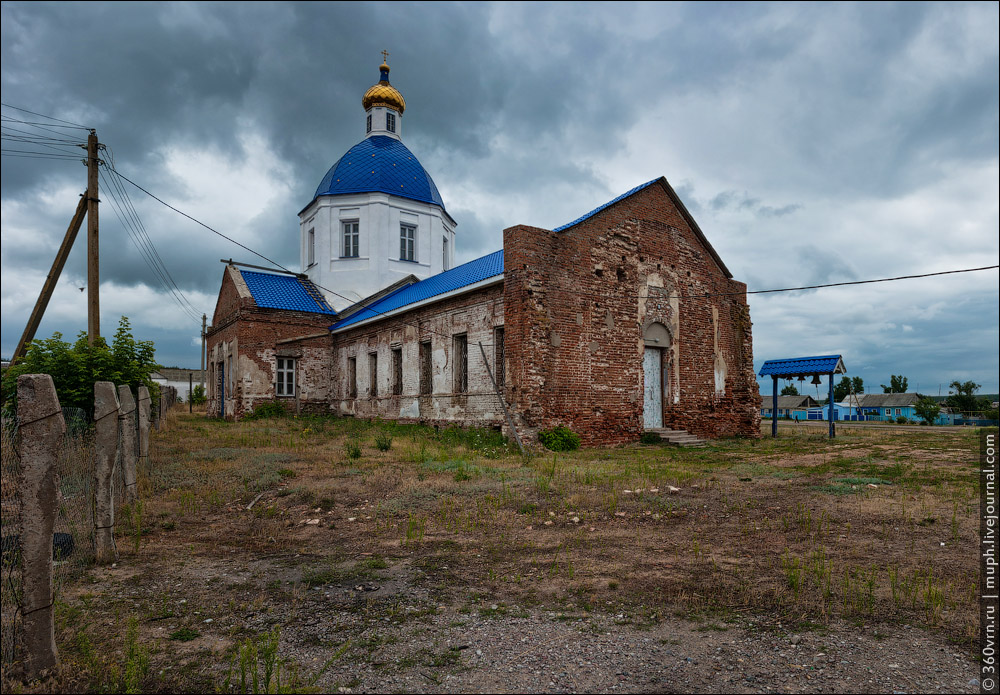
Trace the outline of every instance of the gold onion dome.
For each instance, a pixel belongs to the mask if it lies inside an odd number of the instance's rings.
[[[400,92],[390,85],[388,79],[389,67],[384,61],[380,67],[380,81],[368,89],[362,99],[363,106],[366,111],[375,106],[382,106],[395,109],[401,116],[405,109],[405,101]]]

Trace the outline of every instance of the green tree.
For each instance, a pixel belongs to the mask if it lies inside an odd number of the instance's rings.
[[[780,395],[785,396],[795,396],[799,395],[797,388],[794,384],[789,384],[781,388]]]
[[[852,385],[851,379],[845,376],[841,380],[839,383],[835,384],[833,397],[835,402],[842,402],[851,393]]]
[[[854,376],[851,380],[854,395],[855,394],[864,394],[864,385],[863,378],[859,376]]]
[[[929,425],[933,424],[936,420],[940,412],[940,407],[936,401],[929,397],[924,396],[919,399],[915,406],[915,412],[921,419]]]
[[[890,380],[890,385],[881,384],[884,393],[906,393],[908,385],[908,378],[902,375],[891,375]]]
[[[93,408],[93,386],[96,381],[111,381],[117,385],[126,384],[134,391],[140,386],[147,386],[154,401],[158,400],[159,386],[149,377],[158,366],[154,360],[155,349],[152,341],[138,341],[132,336],[129,321],[126,317],[122,317],[110,347],[103,338],[97,338],[91,346],[85,332],[81,332],[74,345],[62,340],[61,333],[55,332],[51,338],[32,341],[21,360],[9,368],[3,376],[3,401],[5,406],[12,404],[16,394],[16,380],[21,374],[51,374],[61,406],[79,408],[89,411]]]
[[[960,382],[956,380],[951,383],[949,387],[952,391],[947,400],[949,407],[960,412],[972,412],[980,409],[981,404],[980,399],[975,396],[981,385],[971,381]]]

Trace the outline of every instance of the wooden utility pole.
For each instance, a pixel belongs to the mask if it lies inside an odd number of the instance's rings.
[[[87,212],[88,232],[87,236],[88,266],[88,341],[91,346],[100,335],[100,317],[99,294],[100,279],[99,264],[99,220],[98,216],[99,190],[98,178],[99,169],[98,149],[99,145],[95,129],[91,130],[88,137],[87,152],[88,181],[87,200]]]
[[[201,336],[202,340],[201,347],[201,376],[200,380],[204,396],[205,392],[206,357],[206,339],[207,319],[207,315],[203,313],[202,320],[202,327]]]
[[[85,192],[81,198],[77,208],[52,265],[24,332],[12,356],[12,363],[21,358],[28,345],[33,339],[56,284],[58,280],[86,214],[89,195]]]

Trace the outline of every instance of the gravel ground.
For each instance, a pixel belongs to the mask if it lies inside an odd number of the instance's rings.
[[[629,616],[588,614],[578,618],[546,611],[517,609],[493,613],[488,606],[480,609],[486,616],[443,607],[417,621],[375,629],[359,620],[339,621],[334,629],[318,611],[313,625],[325,625],[320,636],[369,645],[368,658],[360,657],[356,648],[330,666],[315,683],[324,690],[338,692],[789,692],[820,692],[953,693],[978,691],[977,666],[966,654],[940,637],[911,626],[864,626],[836,623],[796,635],[775,624],[759,630],[750,618],[731,625],[669,617],[648,628],[625,623]],[[282,636],[283,653],[294,656],[307,672],[316,672],[336,650],[332,647],[302,647],[311,640],[293,623]]]

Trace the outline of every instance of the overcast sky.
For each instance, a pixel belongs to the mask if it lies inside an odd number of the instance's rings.
[[[502,229],[517,224],[555,228],[644,181],[666,175],[734,275],[755,290],[970,268],[998,263],[1000,164],[998,156],[998,6],[996,2],[931,4],[576,4],[68,3],[6,2],[2,3],[2,102],[98,130],[119,172],[194,217],[298,271],[298,217],[328,168],[365,134],[361,94],[377,80],[381,49],[390,51],[391,80],[407,100],[403,139],[433,177],[457,226],[457,260],[465,261],[502,247]],[[998,273],[994,270],[926,279],[750,297],[756,366],[770,358],[841,353],[850,372],[876,389],[894,373],[908,376],[910,389],[935,395],[956,378],[998,392]],[[2,140],[2,355],[11,355],[87,180],[79,160],[13,156],[12,149],[59,153],[40,144]],[[111,337],[121,314],[130,317],[136,337],[155,340],[162,364],[197,367],[200,327],[154,279],[102,189],[102,333]],[[138,216],[168,271],[197,314],[212,315],[226,257],[253,263],[261,261],[130,188]],[[81,234],[37,335],[74,337],[86,327],[85,235]],[[8,119],[51,122],[4,106],[4,136],[38,129]],[[83,142],[87,131],[55,127],[44,135]]]

